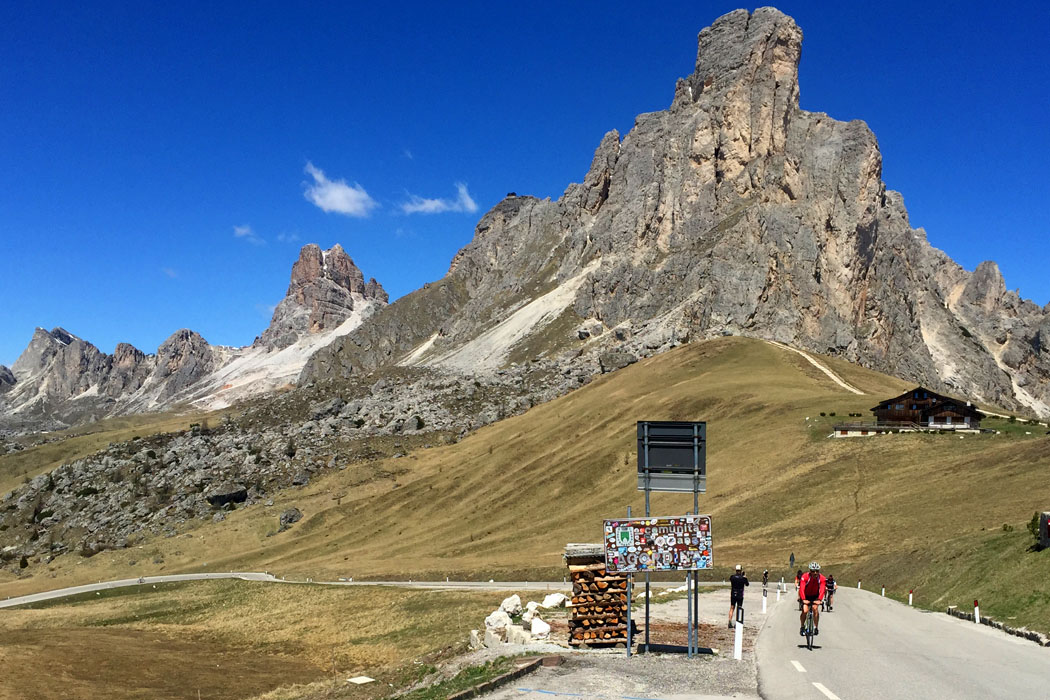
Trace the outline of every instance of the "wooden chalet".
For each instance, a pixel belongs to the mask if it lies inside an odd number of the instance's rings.
[[[967,429],[978,430],[984,415],[969,402],[943,396],[920,386],[899,396],[882,401],[879,405],[871,409],[876,419],[876,425],[891,425],[914,424],[918,427],[934,429]]]

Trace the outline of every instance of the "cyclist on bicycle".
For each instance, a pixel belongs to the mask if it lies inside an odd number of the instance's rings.
[[[828,574],[826,585],[826,606],[828,610],[832,610],[833,599],[837,586],[833,575]]]
[[[763,587],[766,587],[768,583],[769,572],[767,568],[763,573]]]
[[[812,611],[814,618],[814,635],[819,635],[819,603],[825,598],[827,579],[819,573],[819,563],[813,562],[809,565],[809,571],[801,576],[799,590],[799,599],[802,606],[802,611],[800,617],[800,635],[805,635],[806,613]]]

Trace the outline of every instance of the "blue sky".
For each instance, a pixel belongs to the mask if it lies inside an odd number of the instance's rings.
[[[612,127],[626,134],[638,113],[667,108],[677,79],[693,70],[697,32],[737,3],[373,3],[65,3],[4,3],[0,9],[0,364],[13,363],[37,326],[62,326],[110,352],[122,340],[150,353],[177,328],[191,327],[213,343],[245,345],[265,328],[302,243],[342,244],[366,274],[377,278],[395,298],[443,275],[454,253],[471,239],[476,219],[509,191],[553,198],[584,175],[601,136]],[[969,270],[986,258],[998,261],[1008,285],[1042,305],[1050,301],[1047,161],[1050,154],[1049,10],[1041,3],[788,3],[777,5],[797,20],[805,34],[800,75],[802,107],[843,119],[864,118],[880,140],[887,186],[903,192],[913,225]]]

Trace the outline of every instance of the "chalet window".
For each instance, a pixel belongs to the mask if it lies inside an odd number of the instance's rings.
[[[912,404],[911,406],[911,410],[917,410],[918,408],[917,404]]]

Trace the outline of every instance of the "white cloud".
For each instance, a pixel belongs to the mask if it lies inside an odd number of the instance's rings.
[[[313,184],[306,183],[305,198],[327,213],[334,212],[356,217],[366,217],[372,209],[380,205],[357,183],[352,186],[347,184],[345,180],[329,180],[323,171],[308,162],[304,170],[314,179]]]
[[[401,205],[402,211],[407,214],[418,213],[425,213],[430,214],[448,212],[463,212],[472,213],[477,211],[478,206],[469,193],[467,187],[464,183],[456,183],[457,195],[456,199],[446,199],[424,198],[412,194],[409,201]]]
[[[284,243],[291,243],[300,240],[300,236],[296,233],[281,233],[277,235],[277,241]]]
[[[161,270],[163,274],[169,278],[173,279],[178,277],[177,271],[172,268],[168,267],[163,267]]]
[[[262,245],[266,241],[255,233],[250,225],[233,226],[234,237],[245,240],[255,245]]]

